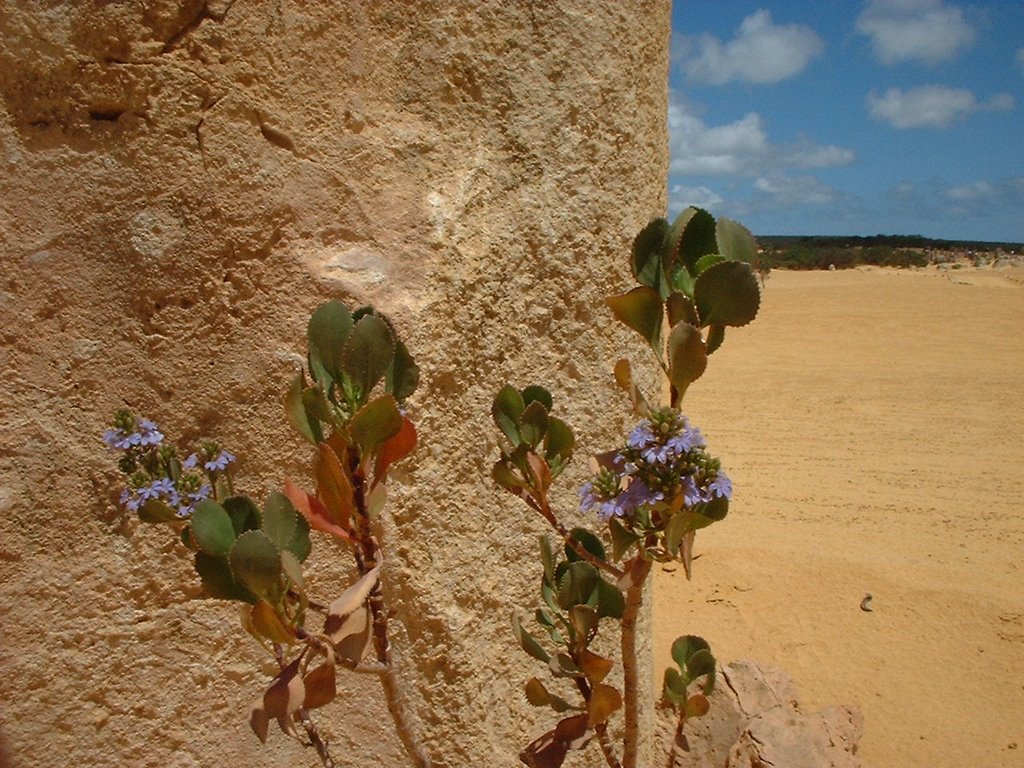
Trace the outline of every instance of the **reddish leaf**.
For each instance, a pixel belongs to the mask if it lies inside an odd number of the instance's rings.
[[[294,632],[284,623],[270,604],[265,601],[261,601],[251,608],[250,615],[251,626],[259,635],[276,643],[291,644],[295,642]]]
[[[593,727],[608,720],[610,716],[622,706],[622,697],[619,691],[613,687],[604,684],[600,684],[593,687],[588,705],[588,727]]]
[[[685,716],[688,718],[700,717],[706,714],[710,709],[710,703],[706,696],[699,694],[694,694],[686,701],[685,710]]]
[[[583,714],[563,719],[555,728],[529,744],[520,755],[521,761],[532,768],[560,768],[569,749],[578,749],[585,745],[588,740],[588,714]]]
[[[336,667],[333,649],[327,645],[327,657],[323,663],[315,669],[304,676],[305,695],[302,708],[311,709],[323,706],[331,702],[337,696],[336,681]]]
[[[542,506],[546,503],[547,493],[552,481],[552,476],[548,465],[544,458],[531,451],[526,454],[526,458],[531,476],[531,484],[533,489],[537,494],[537,500]]]
[[[261,698],[255,701],[252,706],[249,724],[262,743],[266,743],[268,732],[269,722],[269,718],[263,706],[263,699]]]
[[[295,732],[291,716],[300,708],[305,697],[305,692],[303,679],[298,673],[301,656],[299,656],[282,670],[265,693],[263,699],[263,708],[267,717],[277,719],[282,731],[291,735]]]
[[[605,658],[585,649],[579,659],[579,667],[591,684],[596,684],[601,682],[609,673],[613,666],[614,662],[610,659]]]
[[[407,417],[403,417],[401,428],[396,434],[381,445],[377,454],[374,472],[374,485],[383,481],[386,477],[387,470],[391,464],[402,459],[414,450],[417,442],[417,433],[413,422]]]
[[[318,483],[318,497],[326,508],[328,521],[338,526],[346,532],[350,530],[350,521],[354,508],[354,494],[352,484],[340,461],[339,456],[331,445],[322,442],[318,447],[316,466],[316,475]]]
[[[650,408],[643,394],[633,380],[631,368],[629,361],[625,359],[620,359],[616,364],[614,368],[614,375],[617,383],[629,396],[635,412],[642,417],[646,417],[650,412]]]
[[[380,569],[382,564],[378,564],[375,568],[360,578],[355,584],[350,587],[338,598],[330,604],[325,622],[324,632],[330,639],[332,643],[338,643],[348,634],[358,632],[359,628],[354,625],[346,627],[346,621],[358,608],[362,607],[366,599],[376,584]]]
[[[332,522],[328,517],[328,510],[321,501],[315,497],[309,495],[289,480],[285,480],[284,493],[294,506],[303,516],[312,528],[319,530],[347,541],[351,541],[352,537],[349,532]]]

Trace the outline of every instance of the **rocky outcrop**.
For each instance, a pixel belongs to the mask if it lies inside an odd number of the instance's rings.
[[[734,661],[719,670],[709,712],[705,716],[688,721],[682,739],[676,740],[676,767],[681,768],[861,768],[862,764],[857,754],[864,727],[862,714],[857,706],[835,705],[816,712],[805,712],[799,703],[793,681],[784,671],[749,661]],[[668,713],[663,711],[660,723],[663,740],[666,744],[674,737],[676,728]]]

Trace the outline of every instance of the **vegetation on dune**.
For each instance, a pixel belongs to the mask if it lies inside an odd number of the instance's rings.
[[[1024,251],[1024,245],[1016,243],[1002,243],[936,240],[917,235],[879,235],[872,236],[761,236],[757,238],[761,248],[754,266],[761,271],[777,268],[802,270],[823,269],[842,269],[865,265],[896,267],[921,267],[933,264],[967,260],[977,265],[989,263],[1000,258],[1020,256]]]

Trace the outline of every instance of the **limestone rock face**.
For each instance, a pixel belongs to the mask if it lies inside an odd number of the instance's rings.
[[[521,696],[530,669],[507,627],[512,606],[532,610],[536,602],[535,542],[545,525],[488,480],[496,446],[488,406],[502,384],[546,383],[584,450],[602,450],[620,440],[628,416],[609,373],[616,356],[637,347],[612,322],[600,298],[629,286],[627,256],[632,236],[665,206],[669,0],[530,2],[180,0],[62,3],[3,0],[0,4],[0,696],[0,733],[12,765],[169,766],[314,764],[316,757],[276,732],[263,747],[247,728],[248,706],[265,685],[274,663],[241,631],[234,606],[201,599],[190,565],[173,539],[118,509],[119,476],[98,438],[114,410],[126,405],[185,441],[214,436],[240,456],[238,488],[259,498],[291,478],[309,483],[311,455],[282,418],[281,397],[304,352],[304,326],[313,308],[332,296],[387,312],[422,365],[421,387],[410,403],[422,440],[416,454],[395,472],[381,534],[392,553],[386,578],[389,599],[406,628],[393,639],[425,741],[440,765],[507,765],[549,722]],[[402,765],[374,680],[349,676],[341,696],[319,718],[343,765]],[[351,580],[350,562],[317,538],[313,590],[329,601]],[[559,504],[571,516],[585,461],[565,475]]]
[[[864,724],[859,708],[848,705],[831,706],[814,713],[803,712],[792,681],[782,670],[747,661],[734,661],[719,670],[708,715],[688,721],[684,733],[688,751],[677,751],[677,767],[688,768],[860,768],[862,764],[857,754]],[[666,743],[675,729],[675,723],[663,716],[660,724]]]

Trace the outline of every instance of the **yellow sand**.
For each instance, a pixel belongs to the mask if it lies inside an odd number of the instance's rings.
[[[779,666],[790,672],[808,709],[835,703],[859,703],[867,720],[861,755],[872,768],[1024,765],[1024,268],[894,271],[774,272],[764,288],[761,314],[751,326],[731,332],[686,400],[686,409],[735,482],[729,518],[698,534],[694,580],[688,584],[680,571],[655,574],[655,656],[659,671],[668,663],[668,646],[679,633],[704,635],[721,661],[747,657]],[[871,613],[859,609],[865,594],[872,593]]]

